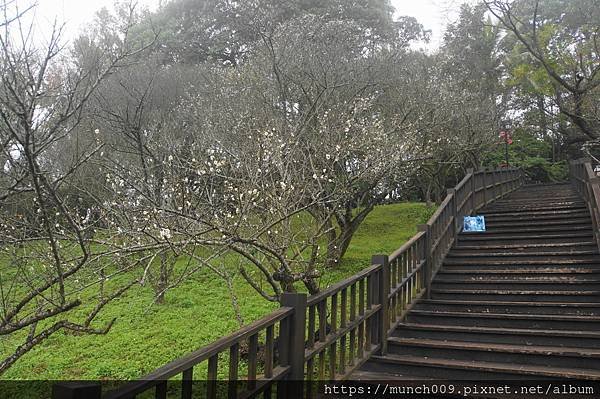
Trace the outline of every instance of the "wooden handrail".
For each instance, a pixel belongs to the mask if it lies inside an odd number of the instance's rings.
[[[592,220],[594,235],[598,249],[600,250],[600,186],[600,179],[593,170],[591,160],[587,158],[582,158],[569,162],[569,172],[571,181],[575,189],[585,202]]]
[[[423,232],[418,232],[399,248],[390,255],[389,256],[389,260],[390,262],[396,259],[398,256],[407,251],[407,249],[414,245],[415,242],[425,235],[425,233]]]
[[[334,294],[341,291],[341,290],[350,286],[360,280],[378,271],[381,267],[381,265],[372,265],[372,266],[362,270],[356,274],[331,286],[324,290],[320,292],[309,297],[307,301],[307,306],[311,306],[325,299],[330,297]]]

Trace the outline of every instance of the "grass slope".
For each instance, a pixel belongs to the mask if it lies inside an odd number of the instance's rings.
[[[77,336],[60,332],[51,337],[22,358],[1,377],[5,379],[26,379],[49,380],[72,379],[133,379],[226,335],[238,328],[228,291],[223,281],[215,278],[209,273],[201,273],[167,294],[165,305],[152,305],[153,293],[149,287],[134,287],[123,297],[109,305],[98,320],[106,321],[116,317],[117,321],[109,333],[102,336]],[[341,265],[335,270],[328,271],[320,281],[323,288],[355,273],[369,264],[372,255],[378,253],[391,253],[416,232],[416,225],[425,222],[433,210],[420,203],[405,203],[377,207],[369,216],[357,232]],[[259,318],[278,306],[264,300],[239,278],[234,283],[246,324]],[[0,355],[9,353],[16,343],[15,337],[0,337]]]

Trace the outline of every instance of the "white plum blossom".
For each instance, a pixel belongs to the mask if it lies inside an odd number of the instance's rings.
[[[166,239],[171,239],[172,237],[172,235],[170,229],[166,228],[161,228],[159,234],[161,238]]]

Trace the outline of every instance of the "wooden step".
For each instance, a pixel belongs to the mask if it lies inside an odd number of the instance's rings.
[[[492,242],[505,240],[510,241],[522,241],[525,243],[533,243],[537,240],[543,243],[548,242],[548,240],[555,240],[565,242],[579,242],[579,240],[583,240],[588,241],[593,238],[593,234],[591,230],[584,230],[574,232],[570,231],[562,231],[556,232],[552,231],[548,232],[543,232],[539,231],[534,233],[519,233],[517,232],[513,234],[503,233],[496,233],[488,231],[477,234],[461,234],[457,237],[459,242],[473,242],[488,241]]]
[[[575,257],[598,256],[598,252],[597,248],[589,250],[566,250],[558,251],[554,250],[542,251],[531,251],[527,252],[512,250],[498,251],[500,250],[464,250],[454,249],[449,252],[446,259],[463,258],[467,258],[471,259],[476,258],[500,258],[504,259],[511,258],[525,259],[527,258],[536,259],[537,257],[541,257],[555,259],[567,258],[568,259]]]
[[[600,271],[600,264],[591,262],[567,265],[560,263],[551,264],[545,263],[524,265],[517,262],[513,262],[499,265],[491,263],[483,264],[478,262],[477,264],[450,264],[444,263],[441,269],[442,271],[452,273],[456,271],[470,272],[474,274],[480,273],[484,274],[491,273],[504,273],[508,271],[512,273],[518,273],[520,272],[528,274],[533,273],[578,273],[595,273]]]
[[[510,204],[509,203],[503,204],[493,204],[493,206],[488,206],[478,211],[483,214],[488,213],[527,213],[537,211],[546,211],[569,210],[580,210],[587,209],[586,204],[582,201],[555,201],[557,202],[546,203],[537,205],[533,204],[518,204],[514,203]]]
[[[409,375],[404,375],[400,373],[394,372],[387,373],[385,372],[373,372],[362,370],[357,370],[352,373],[350,380],[353,381],[363,381],[367,382],[372,381],[406,381],[410,382],[415,381],[415,376]],[[416,380],[425,381],[430,380],[434,380],[434,378],[420,377]],[[374,395],[374,391],[372,391]]]
[[[502,279],[533,279],[537,278],[542,279],[553,279],[578,280],[591,278],[600,279],[600,268],[595,268],[591,267],[587,268],[572,266],[565,267],[529,268],[501,268],[479,269],[469,266],[462,268],[459,266],[444,266],[437,273],[436,278],[441,280],[454,278],[459,279],[479,280],[491,278]]]
[[[486,259],[482,259],[463,257],[446,258],[442,264],[446,265],[475,266],[483,266],[487,265],[500,266],[511,266],[509,265],[532,266],[536,265],[543,266],[547,266],[558,265],[562,266],[571,265],[581,266],[586,265],[593,265],[592,267],[600,264],[600,259],[596,256],[589,256],[574,258],[562,256],[557,256],[555,257],[547,257],[536,259],[517,258],[509,259],[498,257]]]
[[[543,210],[533,210],[525,212],[502,212],[498,213],[479,211],[478,214],[484,215],[486,219],[505,219],[503,218],[512,219],[518,219],[541,218],[548,217],[553,219],[556,218],[570,217],[574,215],[590,216],[589,211],[586,206],[581,208],[569,209]]]
[[[563,303],[531,302],[484,301],[472,300],[473,301],[422,299],[416,304],[413,309],[418,310],[445,311],[480,312],[514,314],[545,314],[568,315],[589,315],[600,316],[600,303]]]
[[[531,249],[539,251],[546,249],[550,251],[561,249],[568,253],[569,249],[578,249],[583,248],[586,250],[598,250],[597,245],[594,241],[588,240],[590,241],[568,242],[549,243],[545,242],[535,243],[526,243],[528,242],[509,244],[494,244],[480,245],[464,244],[454,247],[451,252],[454,253],[465,251],[475,251],[498,250],[512,250],[521,251]]]
[[[536,291],[545,291],[543,290],[562,292],[566,290],[569,291],[575,290],[580,291],[596,291],[600,292],[600,280],[594,279],[576,279],[569,280],[561,279],[535,279],[531,278],[527,279],[496,279],[489,278],[476,280],[460,279],[435,279],[432,284],[433,289],[438,290],[452,289],[485,290],[492,288],[496,290],[511,290]]]
[[[537,234],[549,232],[554,233],[583,231],[588,231],[592,228],[591,223],[587,224],[574,224],[567,227],[558,225],[540,226],[531,226],[525,225],[501,227],[488,227],[486,232],[462,233],[460,234],[471,235],[500,234],[520,234],[524,233],[533,234]]]
[[[486,229],[493,231],[504,228],[513,228],[518,229],[522,227],[529,227],[527,228],[536,227],[536,228],[543,227],[552,227],[569,228],[569,226],[591,226],[591,219],[588,215],[587,217],[583,217],[551,220],[533,220],[516,218],[510,221],[502,221],[486,220]]]
[[[409,355],[389,354],[385,356],[373,356],[363,369],[370,371],[378,371],[388,372],[392,370],[400,370],[415,375],[428,375],[438,373],[447,379],[456,380],[503,379],[571,379],[594,380],[600,379],[600,370],[594,369],[573,369],[532,365],[523,365],[507,364],[489,361],[477,361],[431,358]]]
[[[577,197],[573,196],[567,196],[563,197],[556,197],[544,199],[536,198],[538,199],[520,198],[522,199],[515,198],[499,199],[487,205],[485,210],[500,209],[507,209],[514,208],[512,209],[532,208],[536,209],[557,208],[572,206],[584,207],[586,205],[584,201]]]
[[[534,345],[557,346],[584,348],[600,348],[600,333],[589,331],[530,329],[502,328],[444,325],[401,322],[392,335],[398,337],[428,339],[436,339],[488,343],[496,343],[522,345]]]
[[[406,321],[412,323],[437,324],[501,328],[528,328],[537,329],[560,330],[596,331],[600,330],[600,319],[596,316],[570,315],[526,314],[511,314],[501,313],[479,312],[441,311],[411,310],[408,315]]]
[[[531,301],[554,302],[562,303],[569,302],[595,302],[600,301],[600,291],[596,290],[585,291],[569,290],[523,290],[511,289],[513,290],[475,289],[471,290],[465,289],[432,289],[431,294],[432,298],[437,299],[446,299],[469,300],[478,299],[482,300],[519,301]]]
[[[402,354],[434,358],[441,358],[463,360],[488,361],[492,359],[496,362],[511,364],[528,364],[559,367],[595,369],[600,370],[600,349],[562,347],[558,346],[539,346],[485,343],[458,341],[389,337],[388,342],[388,353],[395,354]]]

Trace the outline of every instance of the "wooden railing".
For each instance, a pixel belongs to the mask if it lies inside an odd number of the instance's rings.
[[[593,170],[591,159],[584,158],[575,161],[571,161],[569,165],[570,173],[570,179],[575,189],[578,193],[585,201],[591,216],[595,239],[598,247],[600,250],[600,215],[599,211],[600,199],[600,179]]]
[[[213,343],[172,362],[137,380],[124,384],[116,390],[102,394],[101,384],[73,382],[54,385],[52,398],[93,399],[116,399],[133,398],[150,390],[154,390],[154,397],[160,399],[167,398],[168,381],[181,374],[177,385],[181,399],[189,399],[193,397],[220,398],[226,396],[231,398],[251,397],[263,391],[268,398],[273,385],[281,381],[301,377],[292,373],[294,367],[292,349],[303,343],[300,336],[297,332],[304,329],[303,315],[295,310],[306,306],[306,295],[282,294],[281,307],[263,318]],[[247,345],[247,373],[244,384],[238,374],[240,363],[240,350],[243,345]],[[226,374],[228,382],[225,396],[223,392],[223,383],[217,383],[219,371]],[[206,362],[207,373],[203,375],[194,374],[194,368]],[[203,392],[194,391],[193,380],[206,381],[199,387]],[[258,373],[259,342],[261,342],[261,374]],[[279,387],[276,392],[285,392],[286,387]]]
[[[387,338],[418,298],[430,295],[431,281],[460,232],[462,216],[474,213],[487,204],[515,190],[524,183],[524,175],[520,169],[489,170],[469,171],[462,181],[454,188],[450,190],[440,206],[426,224],[419,226],[419,232],[392,254],[373,256],[371,266],[309,298],[304,294],[290,293],[283,294],[280,309],[227,337],[166,365],[137,381],[133,381],[103,395],[99,384],[63,384],[54,386],[53,399],[73,398],[110,399],[132,398],[141,393],[154,390],[156,399],[167,398],[168,381],[177,383],[181,399],[192,398],[193,380],[206,380],[199,397],[216,398],[218,394],[216,385],[217,369],[228,376],[227,398],[253,397],[262,392],[267,399],[276,392],[278,398],[316,397],[314,381],[344,380],[374,354],[385,354],[387,350]],[[241,347],[247,348],[247,373],[242,384],[238,375]],[[204,362],[208,363],[206,375],[198,375],[193,369]],[[260,366],[258,360],[259,348],[263,348]]]

